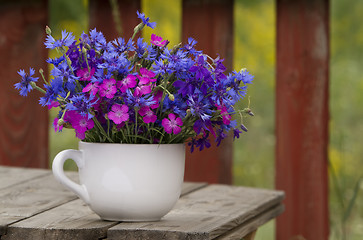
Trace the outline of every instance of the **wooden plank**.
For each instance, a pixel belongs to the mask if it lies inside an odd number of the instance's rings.
[[[278,204],[260,215],[259,215],[248,221],[242,225],[237,227],[226,233],[216,238],[215,240],[239,240],[243,237],[243,240],[252,239],[254,239],[254,235],[259,227],[278,216],[285,210],[284,206],[280,204]]]
[[[329,79],[329,0],[298,0],[294,1],[284,0],[278,0],[276,5],[277,11],[277,48],[276,105],[276,188],[286,191],[286,212],[277,219],[277,239],[285,240],[300,236],[306,239],[318,239],[325,240],[329,239],[328,186],[328,164],[327,152],[329,139],[328,135],[329,119],[328,105]]]
[[[30,236],[33,239],[41,240],[56,239],[61,236],[61,240],[86,239],[98,239],[107,237],[107,229],[119,223],[116,222],[103,221],[91,210],[87,206],[82,200],[77,199],[31,217],[11,225],[8,227],[7,232],[1,239],[12,240],[23,239]],[[185,195],[191,192],[206,186],[206,184],[200,183],[184,183],[182,192]]]
[[[1,54],[0,65],[2,69],[0,72],[0,165],[48,168],[48,114],[47,110],[40,106],[38,102],[40,95],[37,93],[31,94],[26,98],[19,95],[18,91],[14,89],[14,84],[20,81],[20,76],[16,73],[20,69],[24,69],[29,73],[29,67],[33,67],[37,72],[39,68],[44,68],[44,75],[47,75],[47,51],[43,44],[45,37],[45,33],[44,28],[47,23],[47,0],[18,0],[20,1],[2,0],[0,8],[0,50]]]
[[[14,186],[11,188],[5,188],[0,191],[0,236],[5,233],[7,226],[17,221],[30,217],[46,210],[50,209],[77,198],[77,196],[63,187],[54,179],[53,175],[46,175],[46,176],[37,178]],[[69,174],[72,178],[76,175],[73,174]]]
[[[10,187],[17,184],[29,181],[35,178],[40,177],[51,174],[52,173],[48,170],[40,169],[29,169],[19,168],[0,166],[0,190],[4,188]]]
[[[1,237],[2,240],[34,239],[39,240],[62,239],[62,240],[87,239],[102,239],[107,237],[107,229],[117,224],[117,222],[105,221],[101,220],[99,216],[94,213],[82,200],[78,199],[64,204],[58,207],[49,210],[22,221],[16,223],[9,226],[7,230],[7,234]]]
[[[218,53],[225,59],[224,64],[229,72],[232,68],[233,56],[233,0],[183,0],[182,5],[183,9],[182,16],[182,39],[185,44],[190,36],[198,40],[197,48],[210,55],[211,57],[216,58]],[[231,136],[223,141],[221,145],[217,148],[213,138],[210,139],[212,147],[201,152],[197,149],[191,154],[188,146],[186,152],[186,159],[185,180],[190,181],[232,184],[232,169],[233,149]]]
[[[207,183],[200,183],[188,182],[184,182],[182,187],[181,196],[188,194],[199,189],[207,186]]]
[[[137,223],[121,223],[109,229],[108,234],[108,239],[205,239],[211,239],[215,238],[255,217],[280,203],[284,197],[283,192],[231,186],[223,185],[210,185],[206,187],[182,197],[178,202],[174,209],[159,222]]]

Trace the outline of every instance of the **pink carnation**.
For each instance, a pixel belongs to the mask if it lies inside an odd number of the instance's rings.
[[[181,132],[181,127],[183,124],[181,118],[177,117],[172,113],[171,112],[168,116],[168,118],[164,118],[162,121],[162,125],[167,133],[171,134],[172,133],[177,134]]]

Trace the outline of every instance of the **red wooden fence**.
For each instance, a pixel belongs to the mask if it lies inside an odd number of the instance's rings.
[[[285,191],[286,195],[285,206],[286,212],[277,219],[277,240],[283,240],[293,239],[298,236],[311,240],[323,240],[328,239],[329,233],[328,206],[327,148],[328,142],[328,117],[329,63],[329,0],[277,0],[277,57],[276,112],[276,187]]]
[[[20,68],[24,68],[28,73],[30,65],[36,69],[43,68],[47,73],[47,64],[44,62],[47,57],[47,52],[44,47],[43,43],[45,36],[44,30],[47,23],[47,1],[43,0],[33,0],[21,1],[3,0],[0,4],[0,64],[1,68],[0,73],[0,164],[5,165],[48,168],[48,116],[47,111],[38,104],[39,95],[33,94],[27,98],[21,97],[14,88],[14,84],[21,79],[17,73]]]

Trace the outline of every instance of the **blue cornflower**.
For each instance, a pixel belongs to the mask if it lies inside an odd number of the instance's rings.
[[[170,68],[177,72],[184,71],[188,70],[190,68],[189,63],[187,56],[187,53],[180,50],[173,54],[172,55],[169,49],[165,48],[164,52],[161,54],[161,58],[165,59],[167,60],[169,64],[169,68]]]
[[[152,61],[156,60],[158,54],[158,50],[157,48],[152,46],[153,45],[149,45],[147,48],[148,53],[149,53],[146,58],[146,60],[148,60]]]
[[[47,63],[52,64],[55,66],[57,66],[65,59],[64,56],[60,56],[62,57],[51,59],[53,58],[49,58],[48,60],[46,60]]]
[[[29,74],[28,74],[22,69],[18,71],[18,73],[22,78],[20,82],[15,84],[15,88],[19,90],[21,96],[27,96],[28,92],[29,92],[34,89],[33,88],[31,85],[32,82],[37,82],[38,78],[39,77],[32,77],[33,74],[34,76],[35,71],[33,68],[29,68]]]
[[[50,83],[50,85],[44,85],[46,92],[44,96],[40,98],[39,103],[43,106],[49,105],[52,104],[52,101],[56,100],[59,94],[60,95],[64,95],[63,83],[62,78],[58,77],[55,77]]]
[[[237,102],[240,98],[245,96],[246,94],[247,86],[240,86],[241,80],[237,80],[236,75],[229,74],[227,77],[227,79],[226,83],[229,87],[229,89],[227,92],[228,95],[232,98],[234,102]]]
[[[136,52],[139,58],[142,58],[145,52],[145,50],[147,47],[147,43],[145,42],[143,42],[143,38],[138,38],[137,43],[137,45]]]
[[[145,14],[143,13],[139,13],[141,12],[137,11],[138,18],[140,18],[142,20],[143,24],[153,29],[155,28],[156,24],[156,22],[149,22],[149,17],[145,17]]]
[[[119,38],[116,39],[112,41],[112,45],[109,45],[110,49],[108,50],[113,51],[119,54],[123,53],[127,51],[133,51],[135,49],[133,45],[134,44],[132,40],[133,39],[129,39],[127,43],[125,42],[124,38],[119,37]]]
[[[76,111],[82,115],[80,116],[86,116],[89,118],[87,119],[91,119],[93,116],[90,112],[91,107],[98,101],[94,101],[94,97],[93,95],[89,95],[89,98],[82,94],[77,94],[79,95],[75,95],[68,99],[71,101],[67,104],[66,109]]]
[[[233,74],[235,74],[237,81],[241,81],[245,84],[251,84],[254,78],[254,76],[249,73],[246,69],[242,69],[241,71],[237,73],[236,71],[233,71]]]
[[[125,104],[126,104],[131,108],[139,108],[152,105],[156,103],[152,96],[149,94],[142,96],[136,96],[129,90],[131,89],[127,89],[126,94],[127,96],[125,100]]]
[[[210,103],[205,100],[207,99],[204,99],[202,94],[196,94],[193,96],[189,96],[188,101],[187,99],[187,104],[189,107],[193,116],[196,116],[204,121],[208,120],[210,119],[212,114],[211,107]]]
[[[196,43],[197,45],[197,41],[191,37],[188,38],[188,43],[186,44],[185,45],[183,49],[187,51],[190,54],[196,56],[200,55],[203,52],[201,51],[197,51],[195,48]]]
[[[161,59],[157,60],[156,60],[152,66],[153,70],[157,76],[157,74],[163,75],[168,74],[174,73],[173,72],[173,70],[171,66],[170,62],[165,61],[165,62]]]
[[[187,106],[186,102],[183,99],[182,100],[180,95],[174,95],[175,97],[174,101],[171,101],[168,96],[166,96],[163,102],[163,111],[165,111],[169,110],[174,113],[183,118],[186,116],[186,110]]]
[[[71,34],[73,33],[69,33],[64,30],[63,29],[61,39],[57,40],[52,37],[51,35],[47,35],[47,36],[46,40],[44,44],[47,47],[45,48],[54,49],[60,47],[66,46],[67,47],[71,45],[74,41],[75,37]]]
[[[91,30],[90,29],[89,36],[89,43],[91,46],[95,46],[97,50],[105,49],[107,45],[107,42],[102,32],[97,32],[96,28],[95,28]]]

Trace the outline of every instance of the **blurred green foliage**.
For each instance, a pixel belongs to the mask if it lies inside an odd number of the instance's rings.
[[[363,166],[363,149],[361,145],[363,126],[363,112],[360,107],[363,102],[363,67],[363,29],[361,13],[363,9],[363,1],[357,0],[331,0],[331,45],[330,80],[330,135],[329,158],[331,165],[330,171],[331,175],[337,177],[330,184],[330,198],[331,240],[340,239],[348,239],[357,240],[363,238],[363,213],[362,186],[357,182],[363,175],[359,166]],[[245,67],[255,76],[255,81],[250,87],[248,92],[255,117],[244,120],[244,124],[249,128],[249,132],[242,135],[234,144],[234,184],[270,188],[274,188],[274,154],[275,140],[274,133],[275,71],[275,0],[235,0],[234,16],[235,20],[234,59],[234,69],[238,70]],[[142,9],[151,20],[157,22],[157,29],[144,31],[143,36],[146,40],[150,39],[151,32],[168,39],[171,46],[181,42],[181,0],[172,0],[167,2],[162,0],[143,0]],[[77,36],[84,31],[88,31],[88,1],[50,0],[50,25],[55,36],[59,36],[62,29],[66,29],[73,32]],[[50,126],[50,160],[61,150],[71,148],[77,148],[77,141],[72,130],[65,130],[61,133],[55,133]],[[263,228],[259,230],[256,239],[273,239],[274,233],[273,223],[269,223]],[[73,162],[67,162],[66,169],[75,169]],[[50,125],[57,113],[52,111]],[[248,101],[242,101],[239,107],[245,107]],[[355,202],[350,202],[355,196]],[[56,53],[50,52],[51,57]],[[351,211],[346,210],[351,207]]]

